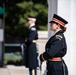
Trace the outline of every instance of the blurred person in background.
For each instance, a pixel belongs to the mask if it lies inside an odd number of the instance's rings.
[[[38,59],[37,61],[38,52],[37,54],[36,42],[38,38],[38,34],[35,23],[36,22],[36,18],[32,16],[29,16],[27,20],[27,22],[29,26],[27,34],[25,41],[25,45],[26,47],[24,53],[24,66],[25,64],[26,68],[29,68],[29,75],[37,75]]]

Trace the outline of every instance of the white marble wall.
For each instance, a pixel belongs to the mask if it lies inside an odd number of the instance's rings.
[[[66,63],[67,63],[69,71],[69,74],[72,75],[71,72],[71,63],[72,65],[71,60],[72,59],[71,56],[72,56],[71,51],[71,42],[72,42],[71,38],[72,40],[71,35],[71,30],[72,32],[71,25],[71,0],[58,0],[58,12],[57,13],[68,21],[68,22],[67,26],[66,24],[67,30],[65,34],[66,39],[67,43],[67,54],[64,58]]]
[[[69,22],[66,26],[67,27],[67,31],[65,33],[66,40],[67,42],[67,47],[68,47],[67,51],[68,49],[67,54],[64,58],[68,66],[69,71],[69,75],[76,75],[76,70],[75,72],[76,68],[76,61],[75,60],[76,56],[76,52],[75,54],[76,50],[75,51],[76,47],[76,33],[75,35],[76,31],[76,26],[75,21],[76,23],[75,19],[76,21],[76,0],[48,0],[48,23],[50,19],[51,20],[53,13],[56,13],[64,18]],[[51,33],[53,32],[50,32],[49,27],[49,22],[48,25],[48,33],[50,37],[50,33]]]
[[[76,0],[72,0],[71,7],[71,37],[72,39],[71,44],[72,46],[71,50],[71,54],[72,62],[71,60],[72,65],[71,63],[72,71],[72,75],[76,75],[76,59],[75,61],[76,57]]]

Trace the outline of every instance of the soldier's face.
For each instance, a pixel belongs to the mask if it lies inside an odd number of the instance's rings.
[[[28,20],[28,25],[29,25],[33,22],[31,20]]]
[[[28,20],[28,25],[30,25],[36,22],[32,20]]]
[[[58,28],[58,25],[55,23],[51,23],[50,27],[50,31],[51,30],[55,32]]]

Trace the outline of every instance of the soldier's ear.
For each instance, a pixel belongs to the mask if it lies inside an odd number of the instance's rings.
[[[62,26],[59,24],[58,24],[57,23],[58,27]]]

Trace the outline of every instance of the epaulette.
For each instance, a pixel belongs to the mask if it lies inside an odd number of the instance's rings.
[[[61,41],[62,38],[64,38],[60,35],[56,35],[56,39],[59,39]]]
[[[63,38],[61,35],[56,35],[56,37]]]
[[[35,28],[31,28],[31,30],[35,31],[37,29]]]

